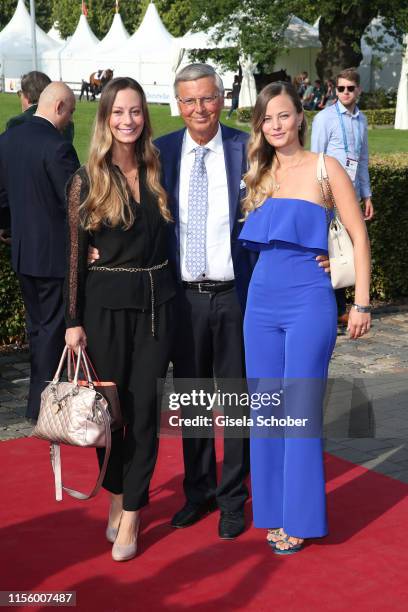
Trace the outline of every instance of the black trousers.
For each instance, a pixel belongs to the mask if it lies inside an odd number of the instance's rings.
[[[177,336],[177,346],[173,357],[174,375],[176,379],[195,379],[199,378],[214,379],[240,379],[245,386],[245,374],[242,323],[242,315],[235,289],[215,294],[206,294],[187,289],[181,289],[178,297],[177,316],[179,322]],[[216,462],[214,439],[208,436],[204,438],[183,437],[183,448],[185,476],[183,485],[186,499],[192,503],[200,504],[216,496],[218,505],[222,511],[241,511],[249,493],[244,482],[249,472],[249,446],[247,437],[224,437],[224,456],[221,479],[217,485]]]
[[[30,365],[31,369],[29,393],[26,414],[28,418],[37,419],[40,407],[40,396],[48,381],[54,377],[64,345],[65,329],[63,295],[63,279],[58,278],[36,277],[18,274],[22,295],[26,310],[26,316],[30,355]]]
[[[156,334],[153,338],[151,327],[151,312],[129,309],[114,310],[101,308],[85,307],[84,326],[87,335],[89,356],[93,363],[100,380],[113,381],[117,384],[121,407],[127,422],[126,428],[112,433],[112,449],[103,486],[109,491],[116,494],[124,493],[123,506],[125,510],[135,511],[147,504],[149,497],[149,486],[157,458],[158,446],[159,404],[158,379],[164,379],[167,372],[174,331],[174,301],[171,300],[156,308]],[[104,449],[97,449],[100,466],[105,453]]]

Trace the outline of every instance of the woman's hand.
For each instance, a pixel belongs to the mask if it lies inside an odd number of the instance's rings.
[[[316,257],[316,261],[318,262],[319,267],[323,268],[325,273],[330,274],[330,263],[329,259],[327,255],[320,255]]]
[[[79,346],[80,348],[85,349],[87,345],[87,339],[85,331],[83,327],[77,326],[78,327],[67,328],[65,336],[65,341],[66,345],[76,353],[78,353]]]
[[[371,314],[367,313],[359,313],[356,309],[352,308],[349,314],[348,325],[347,329],[349,332],[349,337],[352,339],[357,339],[362,336],[368,332],[371,326]]]

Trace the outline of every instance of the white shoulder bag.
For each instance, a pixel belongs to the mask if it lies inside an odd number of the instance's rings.
[[[331,280],[333,288],[337,289],[354,286],[355,282],[354,251],[353,244],[349,235],[341,220],[331,188],[324,159],[324,154],[320,153],[318,158],[317,171],[317,179],[319,183],[325,208],[329,219],[329,209],[332,208],[334,213],[333,219],[330,220],[328,230],[328,251],[330,263],[330,268]],[[326,192],[329,195],[331,206],[328,206]]]

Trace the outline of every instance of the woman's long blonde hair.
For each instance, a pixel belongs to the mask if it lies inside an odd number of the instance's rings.
[[[113,226],[122,225],[125,229],[129,229],[135,220],[130,204],[130,194],[126,179],[112,163],[112,150],[113,138],[109,123],[113,105],[118,92],[125,89],[132,89],[140,95],[144,124],[143,130],[135,145],[135,156],[138,167],[144,166],[146,170],[146,181],[148,189],[157,196],[158,206],[162,217],[167,221],[171,221],[171,216],[167,206],[167,196],[160,182],[160,164],[157,150],[152,141],[152,129],[145,94],[139,83],[130,77],[120,77],[112,80],[105,86],[101,95],[92,135],[88,162],[86,166],[89,180],[89,192],[81,207],[82,224],[86,230],[96,230],[104,223]]]
[[[300,99],[294,86],[287,82],[274,82],[264,87],[259,94],[254,108],[251,134],[248,145],[248,170],[244,178],[246,185],[246,196],[241,203],[245,218],[253,210],[261,206],[267,198],[272,194],[274,181],[273,175],[277,161],[276,157],[275,148],[268,143],[262,130],[263,123],[269,101],[280,94],[287,94],[291,99],[298,114],[304,111]],[[298,133],[300,146],[304,146],[307,124],[304,116]]]

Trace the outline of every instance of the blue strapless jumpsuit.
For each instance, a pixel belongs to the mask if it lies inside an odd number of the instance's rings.
[[[288,198],[268,198],[261,207],[250,213],[239,237],[245,247],[259,252],[259,258],[250,281],[244,324],[246,368],[250,391],[254,379],[281,379],[283,387],[286,380],[319,381],[324,385],[327,378],[328,366],[336,340],[337,309],[334,294],[329,277],[314,259],[318,254],[327,254],[327,216],[324,208],[310,201]],[[305,538],[327,535],[327,525],[322,440],[319,434],[296,437],[285,434],[275,438],[258,435],[255,426],[251,431],[251,473],[254,525],[260,528],[282,527],[289,535]],[[312,409],[321,419],[324,390],[322,394],[303,393],[304,402],[315,403]],[[299,408],[285,405],[285,415]]]

